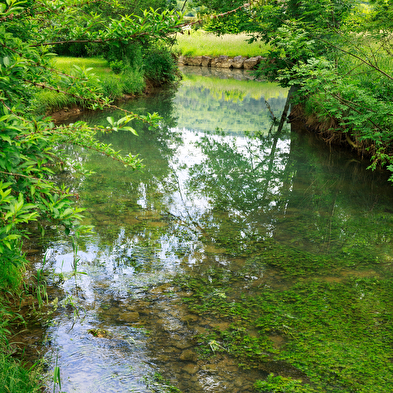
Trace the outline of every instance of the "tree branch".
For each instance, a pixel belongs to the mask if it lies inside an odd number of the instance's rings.
[[[391,80],[393,80],[393,77],[388,74],[382,70],[378,67],[368,61],[363,59],[359,56],[335,45],[321,38],[319,38],[321,41],[334,48],[355,58],[356,58],[365,64],[379,72]]]

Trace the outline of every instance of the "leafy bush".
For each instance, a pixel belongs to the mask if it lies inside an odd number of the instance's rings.
[[[220,35],[225,34],[238,34],[242,32],[250,30],[251,26],[251,22],[250,15],[247,11],[241,10],[232,15],[232,14],[219,18],[215,18],[211,19],[203,25],[204,30],[208,32],[213,32]]]
[[[53,50],[57,54],[61,56],[62,56],[85,57],[89,55],[89,46],[84,43],[64,43],[66,44],[61,44],[55,45]]]
[[[125,65],[123,61],[121,60],[114,60],[109,63],[111,69],[115,74],[119,74],[124,71],[125,67]]]
[[[109,97],[112,99],[118,99],[122,97],[123,91],[119,78],[114,75],[109,75],[107,76],[101,80],[101,85],[105,96]]]
[[[133,67],[138,65],[141,61],[142,55],[141,56],[142,51],[141,44],[137,43],[110,42],[102,46],[98,46],[95,52],[95,56],[103,56],[109,63],[114,62],[120,61]]]
[[[146,52],[145,53],[143,59],[143,67],[145,75],[147,79],[157,85],[164,82],[170,82],[175,80],[176,76],[177,65],[172,55],[168,49],[164,47],[156,47],[158,48],[153,48]]]
[[[145,87],[145,83],[143,71],[139,69],[134,70],[127,68],[122,76],[121,80],[122,84],[122,89],[123,93],[128,94],[138,94],[143,91]]]

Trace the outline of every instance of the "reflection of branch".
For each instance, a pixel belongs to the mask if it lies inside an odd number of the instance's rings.
[[[266,99],[265,98],[265,103],[271,115],[273,120],[276,121],[277,119],[272,110],[270,105]]]
[[[185,209],[188,217],[191,223],[206,237],[212,237],[198,224],[200,223],[195,222],[191,216],[187,208],[183,195],[180,184],[179,179],[175,171],[173,169],[173,174],[176,179],[180,196]],[[174,215],[171,213],[173,216],[178,218],[178,217]]]
[[[185,202],[180,184],[179,179],[175,171],[173,169],[173,174],[176,180],[176,181],[181,199],[187,214],[191,222],[202,230],[199,225],[198,223],[194,223],[194,222],[188,210]]]
[[[286,102],[281,118],[279,126],[277,132],[277,134],[280,134],[282,130],[284,123],[287,118],[287,114],[289,109],[290,102],[293,94],[297,88],[298,87],[292,86],[291,87],[288,93]]]

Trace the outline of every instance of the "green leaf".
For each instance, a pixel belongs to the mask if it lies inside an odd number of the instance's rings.
[[[113,127],[115,123],[114,120],[114,118],[112,117],[108,117],[106,118],[110,125]]]
[[[130,131],[132,133],[137,136],[138,136],[138,135],[135,129],[131,127],[128,126],[124,127],[123,127],[120,129]]]

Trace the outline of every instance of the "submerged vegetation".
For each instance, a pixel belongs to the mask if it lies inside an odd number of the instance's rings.
[[[391,357],[392,349],[385,343],[392,341],[390,304],[392,300],[392,289],[391,278],[362,278],[355,275],[351,278],[337,278],[331,282],[313,279],[304,280],[292,285],[287,285],[288,289],[271,288],[267,283],[258,288],[258,294],[244,294],[239,298],[230,290],[244,282],[244,277],[231,277],[223,269],[209,270],[208,276],[198,278],[185,277],[183,285],[194,292],[193,298],[187,300],[192,310],[201,315],[214,315],[229,322],[230,326],[224,330],[216,329],[199,337],[201,354],[212,356],[224,352],[236,357],[241,366],[247,368],[254,367],[281,374],[292,366],[296,369],[298,375],[292,378],[310,385],[303,391],[332,392],[338,389],[343,392],[385,392],[393,388]],[[270,266],[261,262],[260,269]],[[296,270],[296,259],[292,264]],[[257,382],[260,387],[267,386]],[[217,343],[212,349],[212,342]]]
[[[279,194],[268,195],[275,202],[267,208],[266,200],[257,202],[251,195],[248,201],[246,191],[253,188],[253,177],[270,176],[256,173],[241,163],[242,157],[230,156],[230,145],[207,137],[202,146],[207,157],[205,162],[195,167],[193,182],[198,183],[202,193],[213,199],[217,210],[243,212],[234,216],[221,214],[219,224],[204,229],[210,237],[204,240],[215,245],[223,257],[205,269],[198,267],[195,273],[178,278],[178,284],[192,296],[184,298],[190,309],[202,318],[218,320],[217,327],[210,328],[198,336],[200,357],[217,363],[226,355],[234,356],[241,367],[266,371],[271,376],[255,383],[255,390],[262,392],[385,392],[393,389],[392,348],[388,344],[392,339],[392,281],[390,244],[393,232],[392,219],[382,206],[376,206],[374,201],[366,199],[355,189],[341,193],[352,182],[331,168],[324,173],[321,166],[321,157],[292,140],[291,154],[282,170],[270,174],[272,183],[266,187],[273,192],[275,184],[280,188]],[[240,182],[233,169],[230,182],[225,181],[225,174],[230,171],[231,163],[242,169]],[[305,161],[302,167],[290,165],[294,155]],[[259,222],[267,221],[265,229]],[[248,221],[254,223],[250,229],[247,225]],[[264,147],[269,151],[271,142]]]

